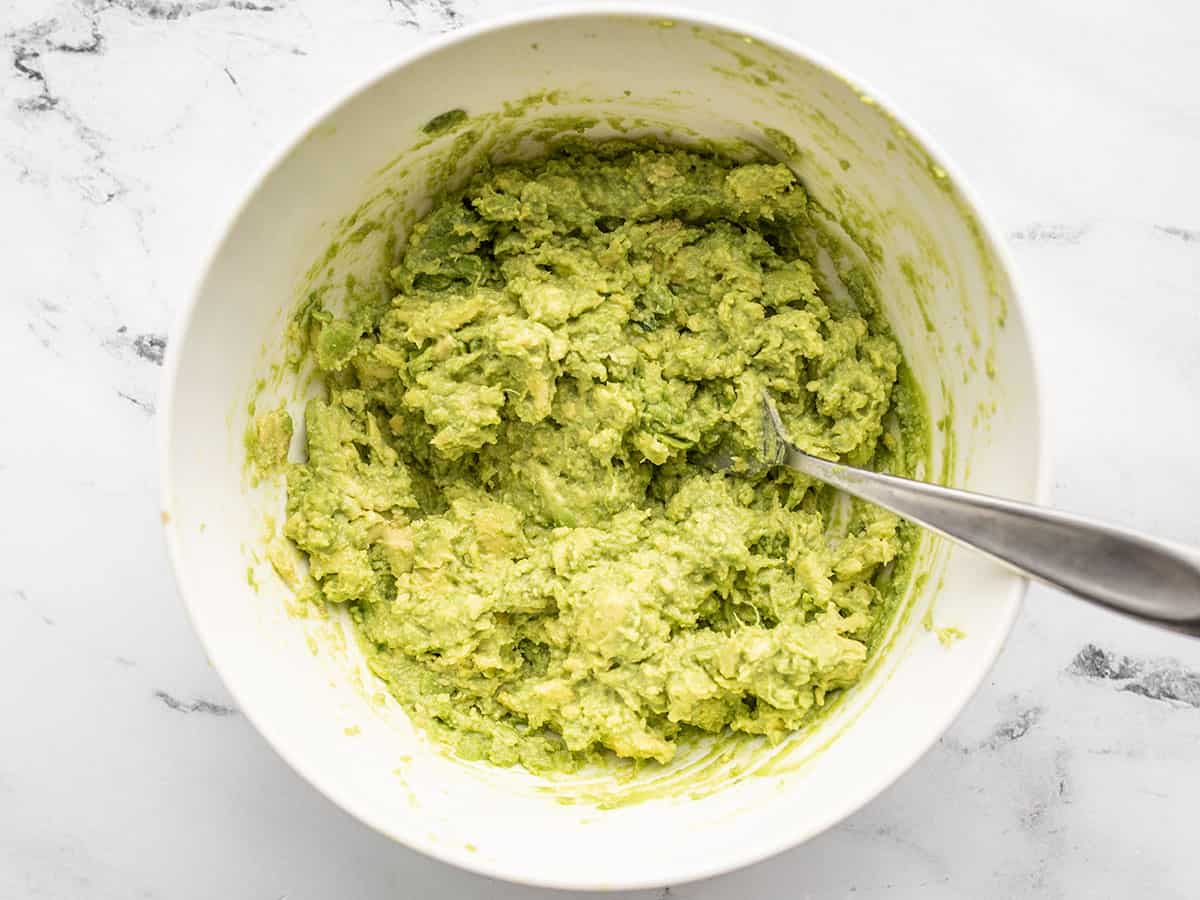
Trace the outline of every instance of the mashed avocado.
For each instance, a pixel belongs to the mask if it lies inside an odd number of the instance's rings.
[[[466,757],[537,770],[574,769],[606,750],[630,759],[669,762],[686,733],[732,730],[782,739],[860,677],[875,630],[899,587],[891,565],[909,551],[907,532],[893,515],[845,499],[789,470],[743,475],[713,473],[701,461],[714,451],[752,458],[759,444],[759,392],[769,389],[795,442],[816,454],[900,472],[909,471],[922,419],[896,343],[860,281],[851,298],[834,303],[813,268],[819,245],[805,191],[784,164],[749,163],[657,145],[614,142],[561,148],[546,159],[485,169],[418,223],[389,276],[390,290],[335,316],[317,307],[305,310],[303,338],[329,389],[305,411],[307,461],[288,465],[286,535],[305,553],[323,602],[348,605],[373,669],[418,723]],[[262,436],[262,446],[287,445],[277,421]]]

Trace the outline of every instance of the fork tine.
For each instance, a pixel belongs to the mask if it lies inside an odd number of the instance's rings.
[[[773,401],[768,391],[763,387],[762,394],[762,462],[767,466],[777,465],[782,461],[785,455],[785,449],[786,437],[783,425]]]

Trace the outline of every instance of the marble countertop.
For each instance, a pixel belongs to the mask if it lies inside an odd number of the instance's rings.
[[[306,117],[392,58],[436,34],[534,3],[463,0],[5,0],[0,16],[0,246],[4,247],[0,382],[6,386],[0,440],[0,592],[7,618],[0,635],[0,896],[15,898],[527,898],[550,895],[461,873],[395,845],[338,811],[283,764],[236,711],[192,634],[172,582],[159,533],[154,430],[156,391],[169,324],[199,266],[199,254],[252,172]],[[738,15],[797,38],[879,88],[940,142],[969,178],[1011,245],[1046,356],[1056,504],[1200,544],[1200,62],[1200,7],[1185,0],[898,4],[860,0],[820,4],[802,15],[789,0],[741,0]],[[1135,896],[1182,898],[1200,895],[1200,642],[1150,630],[1036,587],[993,675],[945,739],[890,790],[849,820],[801,848],[724,878],[629,896],[722,900],[745,897],[973,898]],[[727,2],[693,0],[693,6],[733,11]]]

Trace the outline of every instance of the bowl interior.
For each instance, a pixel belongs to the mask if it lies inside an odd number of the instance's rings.
[[[797,843],[848,815],[897,777],[939,736],[984,676],[1011,625],[1023,586],[1019,579],[974,556],[927,539],[917,584],[867,677],[811,732],[774,749],[743,742],[727,753],[701,745],[668,770],[646,769],[629,781],[604,772],[554,781],[449,759],[412,729],[402,711],[364,674],[343,621],[290,615],[289,592],[270,566],[264,547],[282,501],[279,485],[249,483],[241,440],[253,408],[288,402],[296,412],[312,384],[285,364],[284,332],[295,307],[315,288],[334,304],[348,273],[369,280],[391,232],[400,239],[438,191],[488,155],[525,154],[566,131],[597,138],[654,133],[680,142],[719,141],[733,152],[752,146],[790,162],[833,227],[853,242],[873,276],[935,423],[928,478],[1027,500],[1038,494],[1040,433],[1033,359],[1006,269],[967,200],[939,161],[874,99],[825,68],[773,43],[703,23],[635,14],[578,14],[515,22],[457,38],[394,69],[325,116],[261,179],[217,248],[174,349],[168,384],[164,478],[168,536],[185,600],[210,657],[249,718],[296,769],[349,812],[406,844],[466,867],[523,882],[591,888],[662,884],[719,872]],[[963,633],[945,647],[929,624]]]

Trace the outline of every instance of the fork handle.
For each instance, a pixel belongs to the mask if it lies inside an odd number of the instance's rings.
[[[1110,609],[1193,636],[1200,636],[1200,550],[1047,508],[863,470],[819,459],[785,442],[780,458],[782,463],[981,552],[1031,578]]]

